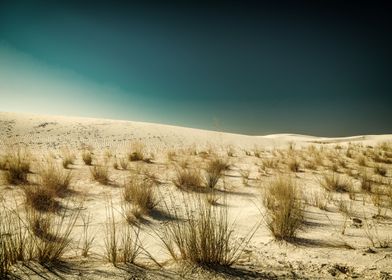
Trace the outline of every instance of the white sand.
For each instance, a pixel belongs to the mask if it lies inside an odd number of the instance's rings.
[[[179,206],[182,202],[182,192],[171,183],[174,173],[173,163],[167,162],[167,151],[176,151],[178,155],[177,162],[187,157],[192,165],[203,161],[200,155],[184,155],[186,149],[202,152],[212,151],[226,157],[228,149],[234,151],[234,157],[229,157],[231,168],[226,173],[227,204],[219,207],[227,207],[231,221],[235,221],[235,237],[245,236],[258,223],[263,220],[264,210],[261,202],[262,190],[271,178],[283,174],[293,176],[307,198],[315,192],[322,190],[317,178],[328,168],[322,167],[312,171],[301,165],[301,172],[296,173],[290,172],[285,164],[289,160],[285,157],[290,144],[298,151],[298,155],[303,155],[310,144],[331,151],[337,151],[334,146],[339,145],[344,149],[354,143],[373,147],[385,141],[392,141],[392,135],[367,135],[339,138],[330,138],[288,134],[281,134],[262,136],[250,136],[139,122],[83,118],[6,113],[0,113],[0,155],[8,146],[17,144],[27,146],[38,162],[42,155],[52,152],[60,163],[61,149],[67,147],[78,156],[72,168],[73,177],[72,188],[76,191],[75,198],[85,195],[84,214],[91,213],[92,217],[91,231],[96,233],[92,256],[68,271],[56,273],[67,279],[96,279],[105,278],[122,279],[129,276],[128,272],[116,268],[102,260],[107,200],[110,196],[115,207],[119,210],[122,190],[121,185],[127,176],[143,167],[156,174],[161,183],[156,188],[163,200],[173,196]],[[164,225],[165,219],[160,216],[145,217],[150,222],[141,226],[143,243],[152,256],[165,265],[164,269],[139,271],[136,267],[128,269],[141,278],[222,278],[316,278],[355,277],[373,279],[392,279],[392,261],[392,252],[390,248],[374,248],[375,253],[365,252],[371,245],[364,228],[355,228],[351,218],[360,216],[365,212],[369,217],[377,211],[368,197],[363,207],[362,194],[352,204],[354,214],[348,219],[345,234],[341,233],[345,218],[336,206],[340,199],[348,200],[348,195],[334,194],[333,198],[325,211],[313,206],[306,206],[306,223],[296,242],[275,242],[264,222],[258,229],[238,264],[224,272],[210,272],[196,269],[180,275],[178,266],[171,262],[153,232]],[[129,171],[110,169],[110,178],[117,186],[105,186],[92,181],[88,167],[83,162],[80,155],[83,145],[91,145],[97,158],[102,159],[108,149],[118,158],[124,157],[135,140],[145,144],[147,152],[155,157],[152,164],[131,162]],[[378,234],[383,238],[392,237],[392,209],[385,208],[385,216],[381,221],[370,218],[372,223],[376,223]],[[0,191],[5,198],[20,194],[20,187],[2,185]],[[275,157],[280,161],[277,169],[263,168],[263,159]],[[387,169],[386,185],[391,188],[392,164],[384,164]],[[249,171],[249,185],[245,187],[241,174],[245,170]],[[74,264],[81,260],[74,254],[67,256],[67,261]],[[52,272],[42,269],[48,278],[60,278]],[[145,256],[140,262],[150,267],[155,267]],[[79,222],[74,233],[74,240],[80,235],[81,227]],[[22,269],[30,278],[38,277],[30,270]],[[354,162],[346,159],[352,170],[358,169]],[[262,152],[261,158],[253,156],[256,149]],[[354,185],[358,187],[359,181],[352,178]],[[223,188],[222,179],[217,186]],[[276,150],[284,151],[281,156]]]

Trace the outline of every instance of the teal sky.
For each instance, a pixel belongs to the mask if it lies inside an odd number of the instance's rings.
[[[299,1],[294,5],[282,1],[274,5],[249,1],[201,2],[184,1],[131,3],[92,1],[0,1],[0,111],[24,112],[122,119],[170,124],[207,129],[215,129],[245,134],[298,133],[327,136],[392,133],[391,55],[392,41],[389,28],[391,21],[386,8],[378,4],[349,6],[332,1]]]

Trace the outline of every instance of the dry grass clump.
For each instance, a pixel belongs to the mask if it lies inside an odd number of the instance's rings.
[[[32,186],[27,186],[23,189],[25,197],[25,204],[39,211],[49,212],[53,211],[57,211],[59,207],[59,203],[54,198],[55,194],[51,189],[38,185],[30,185]]]
[[[75,211],[70,215],[64,211],[58,215],[53,215],[49,213],[43,213],[28,207],[25,208],[25,215],[23,215],[15,208],[9,208],[2,204],[0,214],[0,279],[8,279],[11,267],[18,262],[32,260],[37,261],[42,264],[47,264],[61,261],[63,255],[69,252],[71,241],[70,236],[80,211]]]
[[[274,158],[263,158],[262,161],[263,166],[267,168],[274,169],[278,167],[278,161]]]
[[[358,164],[363,167],[366,167],[368,163],[367,164],[367,160],[365,156],[359,156],[357,159]]]
[[[386,168],[379,164],[377,164],[374,168],[374,173],[382,176],[386,176],[387,170]]]
[[[71,171],[62,169],[51,160],[47,160],[44,165],[42,164],[39,172],[40,178],[40,184],[48,191],[54,192],[52,194],[60,197],[65,195],[69,189],[70,184],[72,177]]]
[[[33,254],[33,249],[31,239],[28,231],[24,225],[22,220],[17,212],[6,207],[2,204],[0,212],[0,279],[8,279],[9,273],[11,271],[11,267],[19,261],[24,261],[30,258]]]
[[[177,155],[175,150],[169,150],[167,153],[167,158],[168,162],[176,161],[175,160],[175,159]]]
[[[363,170],[359,175],[360,184],[362,191],[369,193],[372,192],[373,181],[372,180],[370,176],[366,171],[367,170]]]
[[[232,157],[236,156],[235,155],[235,148],[232,146],[228,146],[226,151],[227,155],[227,156]]]
[[[89,229],[91,222],[91,214],[87,215],[81,215],[83,226],[83,232],[81,236],[81,244],[82,242],[81,249],[81,255],[84,257],[88,257],[90,251],[92,247],[95,237],[95,236],[90,234]]]
[[[82,159],[85,164],[89,166],[93,165],[92,164],[92,152],[89,150],[86,149],[82,151]]]
[[[106,258],[111,264],[115,265],[120,262],[125,263],[134,263],[137,257],[141,253],[141,248],[139,240],[139,229],[136,230],[128,225],[118,225],[115,218],[112,202],[106,209],[107,214],[106,218],[107,220],[105,224],[105,238],[104,240],[105,244]]]
[[[300,163],[298,159],[296,158],[291,158],[288,162],[287,164],[289,168],[292,172],[299,172],[300,170]]]
[[[344,179],[343,177],[338,174],[334,172],[330,173],[324,173],[319,181],[321,186],[325,188],[325,189],[329,191],[342,192],[351,192],[352,190],[352,184],[348,179]]]
[[[316,170],[317,168],[317,166],[314,160],[310,159],[311,160],[306,160],[305,164],[304,162],[304,167],[310,170]]]
[[[235,240],[233,234],[235,226],[228,223],[228,217],[227,208],[223,207],[214,207],[206,202],[199,196],[195,198],[188,197],[183,199],[184,211],[178,212],[175,210],[168,210],[173,217],[176,217],[175,221],[170,222],[159,231],[156,232],[164,247],[174,260],[182,259],[192,263],[209,266],[221,265],[226,266],[230,266],[236,262],[241,256],[244,249],[250,241],[255,231],[254,229],[245,237],[239,240]]]
[[[24,149],[20,148],[15,149],[11,149],[5,156],[3,160],[2,166],[5,171],[4,174],[4,178],[7,183],[16,185],[20,184],[24,184],[28,182],[27,176],[30,170],[31,161],[32,161],[30,153]]]
[[[146,179],[142,179],[138,177],[131,177],[124,186],[123,197],[124,201],[132,203],[140,209],[143,214],[147,214],[156,207],[158,203],[156,195],[154,191],[153,184],[151,180]]]
[[[135,142],[131,144],[131,150],[128,154],[129,161],[141,161],[145,160],[145,146],[140,142]]]
[[[227,162],[221,159],[217,158],[212,160],[211,160],[208,164],[205,170],[206,172],[205,176],[206,186],[210,188],[214,188],[223,174],[223,171],[228,169],[229,166]]]
[[[248,186],[248,185],[250,178],[251,170],[247,168],[243,169],[240,169],[239,172],[241,174],[242,182],[244,186]]]
[[[62,152],[62,164],[65,169],[69,168],[69,165],[74,164],[74,162],[76,159],[76,158],[75,154],[68,149],[63,149]]]
[[[295,237],[298,231],[302,227],[304,219],[304,205],[301,199],[301,193],[291,178],[285,177],[279,177],[271,181],[265,192],[263,201],[266,208],[266,222],[269,229],[275,238],[278,239],[288,240]]]
[[[202,178],[200,172],[200,170],[196,168],[190,169],[192,168],[185,168],[177,167],[176,169],[175,178],[173,179],[173,183],[179,188],[183,189],[187,189],[202,186]]]
[[[330,200],[331,200],[330,193],[326,192],[323,190],[321,191],[314,192],[308,197],[307,198],[307,203],[322,210],[327,210],[327,207]]]
[[[104,165],[96,165],[92,167],[90,167],[90,172],[93,179],[94,180],[104,185],[108,185],[110,181],[109,176],[109,171],[108,166]]]
[[[123,157],[124,158],[120,158],[119,161],[120,165],[123,170],[127,170],[129,165],[129,163],[128,159]]]
[[[70,248],[72,240],[70,237],[76,222],[79,216],[79,210],[73,212],[69,215],[65,210],[58,214],[60,215],[55,215],[48,213],[43,213],[30,208],[28,208],[26,215],[27,221],[30,227],[31,232],[34,233],[34,254],[39,263],[44,264],[60,261],[62,257]]]

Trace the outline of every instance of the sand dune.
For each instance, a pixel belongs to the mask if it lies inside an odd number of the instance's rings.
[[[77,157],[69,167],[73,175],[71,183],[72,193],[71,198],[58,198],[60,205],[66,205],[68,199],[74,202],[83,199],[82,214],[92,214],[90,232],[95,236],[89,257],[80,257],[77,241],[82,233],[81,220],[77,221],[75,229],[71,235],[74,249],[64,255],[63,259],[72,269],[48,270],[45,266],[34,266],[34,270],[24,266],[15,266],[15,274],[23,279],[39,278],[39,274],[51,279],[122,279],[131,277],[157,279],[169,278],[174,279],[285,279],[289,278],[320,279],[347,278],[353,277],[363,279],[392,279],[392,191],[392,154],[391,147],[392,135],[366,135],[336,138],[331,138],[292,134],[278,134],[262,136],[251,136],[140,122],[72,117],[50,116],[13,113],[0,113],[0,155],[4,156],[11,146],[24,146],[32,153],[31,173],[27,175],[30,184],[39,183],[41,159],[48,154],[61,166],[66,148]],[[227,209],[229,220],[235,224],[234,233],[235,238],[244,238],[256,225],[260,225],[238,261],[231,268],[217,269],[206,269],[196,266],[189,266],[171,259],[154,233],[166,226],[167,210],[164,206],[163,200],[173,209],[183,207],[189,195],[206,195],[206,187],[184,191],[173,184],[177,168],[185,166],[205,172],[206,165],[216,157],[227,160],[230,166],[219,180],[216,189],[219,198],[217,207]],[[156,212],[144,217],[140,227],[141,240],[154,262],[144,254],[138,262],[141,267],[128,266],[120,268],[113,266],[104,258],[106,210],[110,198],[117,212],[116,219],[119,224],[125,223],[120,214],[124,181],[133,176],[147,176],[154,174],[154,189],[160,200]],[[268,183],[281,176],[291,178],[298,185],[305,208],[303,226],[293,240],[277,241],[266,226],[267,212],[262,202]],[[93,152],[93,165],[107,164],[111,185],[104,185],[91,178],[90,169],[82,160],[81,153],[86,146]],[[15,197],[20,209],[24,202],[23,187],[2,182],[0,189],[1,197],[10,205]],[[149,162],[130,161],[126,171],[113,166],[121,159],[127,159],[134,143],[142,143]],[[343,192],[325,190],[320,182],[325,174],[335,174],[347,181],[351,188]],[[371,191],[367,193],[362,190],[363,177],[366,172],[372,185]],[[383,167],[387,173],[382,175],[375,173],[375,167]],[[293,168],[291,164],[294,160],[298,162],[298,168]],[[0,175],[4,175],[8,170],[2,170]]]

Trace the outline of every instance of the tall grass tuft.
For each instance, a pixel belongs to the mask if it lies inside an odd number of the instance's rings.
[[[199,169],[195,168],[191,169],[191,168],[176,167],[175,179],[174,177],[173,182],[178,188],[185,189],[195,188],[202,186],[202,179],[201,174]]]
[[[90,168],[90,172],[93,179],[94,180],[104,185],[108,185],[110,181],[109,176],[109,170],[107,165],[95,165],[91,167]]]
[[[129,161],[140,161],[145,160],[145,145],[140,142],[133,142],[131,145],[131,150],[128,154]]]
[[[135,230],[134,228],[128,225],[118,224],[115,217],[112,202],[110,202],[106,209],[107,216],[106,217],[107,220],[105,226],[105,237],[104,241],[105,243],[106,259],[111,263],[116,266],[118,262],[128,263],[134,263],[141,250],[139,239],[139,228]]]
[[[219,180],[222,176],[223,175],[223,171],[228,169],[228,165],[229,166],[227,162],[222,160],[223,159],[216,158],[209,162],[205,171],[206,171],[205,177],[206,185],[207,187],[211,188],[211,189],[215,187]]]
[[[5,156],[3,164],[3,169],[5,169],[4,178],[7,183],[15,185],[24,184],[28,183],[28,179],[27,176],[30,170],[31,160],[32,162],[31,155],[27,150],[20,148],[15,148],[9,150]]]
[[[343,177],[338,174],[334,172],[330,173],[324,173],[319,181],[320,185],[324,188],[329,191],[342,192],[350,192],[353,188],[351,183],[348,179],[344,179]]]
[[[89,166],[93,165],[92,164],[92,152],[90,150],[86,149],[82,151],[82,159],[85,164]]]
[[[64,196],[68,192],[72,177],[71,171],[62,169],[51,160],[47,160],[44,164],[42,164],[39,172],[40,178],[40,184],[45,188],[56,196]]]
[[[234,230],[234,225],[229,225],[227,208],[223,207],[213,207],[198,196],[194,200],[190,197],[184,198],[183,204],[185,208],[182,212],[175,210],[168,210],[173,217],[176,217],[176,221],[172,221],[159,231],[156,232],[164,247],[174,260],[182,259],[197,264],[211,266],[219,265],[226,266],[230,266],[236,262],[242,254],[243,250],[250,241],[253,236],[255,230],[253,230],[245,237],[239,240],[235,239],[233,234]]]
[[[65,253],[69,250],[72,240],[70,237],[73,229],[78,218],[80,210],[76,210],[69,215],[65,210],[61,211],[58,216],[50,213],[45,213],[37,211],[32,208],[28,208],[26,215],[30,228],[34,235],[35,256],[39,263],[44,264],[52,263],[60,261]]]
[[[39,211],[48,212],[53,212],[57,211],[59,207],[59,203],[55,199],[55,195],[53,191],[45,187],[38,185],[28,185],[23,190],[25,198],[25,204]]]
[[[71,152],[68,148],[64,148],[66,149],[62,149],[62,164],[65,169],[69,168],[69,165],[74,164],[74,162],[76,159],[76,158],[75,154]]]
[[[304,218],[304,205],[301,199],[300,191],[291,178],[285,177],[279,177],[270,182],[265,191],[263,201],[266,208],[266,222],[269,229],[275,238],[278,239],[288,240],[296,237],[298,230],[300,230],[303,224]]]
[[[132,203],[140,209],[143,214],[147,214],[157,206],[158,202],[153,186],[154,183],[148,179],[142,179],[138,177],[132,177],[124,184],[123,197],[124,201]]]

